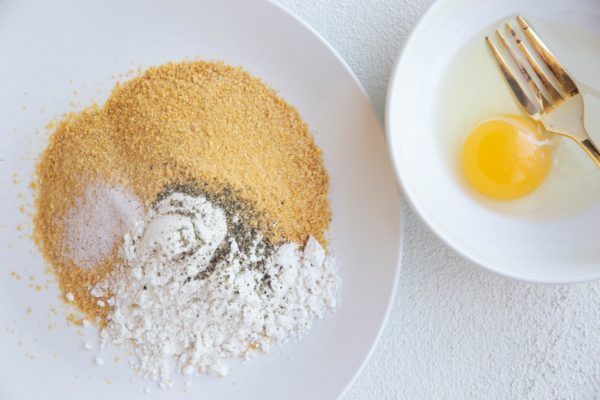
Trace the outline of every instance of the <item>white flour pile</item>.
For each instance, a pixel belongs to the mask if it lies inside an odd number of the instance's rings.
[[[299,337],[309,329],[315,319],[322,318],[335,307],[339,281],[333,260],[315,239],[310,238],[303,248],[297,243],[287,243],[275,248],[269,247],[259,232],[250,229],[250,235],[241,236],[235,229],[235,221],[229,221],[223,209],[206,199],[176,192],[163,199],[125,236],[124,255],[126,263],[118,268],[107,280],[95,288],[93,294],[100,296],[110,288],[112,309],[108,325],[102,332],[103,341],[126,346],[133,354],[132,364],[145,378],[156,381],[163,387],[173,385],[174,373],[227,375],[228,370],[224,363],[228,359],[249,357],[257,350],[267,351],[272,344]]]
[[[67,258],[73,261],[80,267],[88,269],[104,261],[113,251],[118,241],[122,239],[125,233],[132,229],[135,222],[143,217],[143,208],[135,195],[124,188],[110,186],[104,183],[97,183],[88,186],[85,195],[77,201],[76,205],[66,217],[64,223],[66,236],[64,253]]]

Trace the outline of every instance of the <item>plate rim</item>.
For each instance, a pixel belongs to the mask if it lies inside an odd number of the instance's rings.
[[[405,241],[404,218],[401,205],[399,203],[398,217],[399,231],[399,235],[395,269],[392,288],[384,312],[384,316],[377,330],[377,333],[368,351],[366,356],[359,367],[336,398],[342,398],[350,389],[361,374],[371,358],[387,324],[390,318],[391,311],[398,291],[398,285],[403,262],[404,247]],[[348,73],[352,80],[364,97],[368,100],[370,111],[374,117],[379,130],[378,134],[382,134],[386,140],[385,146],[389,161],[396,177],[395,164],[390,153],[391,149],[387,140],[387,136],[385,126],[382,127],[381,118],[375,110],[371,99],[358,78],[355,73],[334,47],[316,30],[299,16],[275,0],[267,0],[270,4],[280,9],[298,22],[320,42],[324,45]],[[384,114],[387,114],[387,109],[384,109]],[[387,103],[387,92],[386,94],[386,105]],[[400,200],[403,197],[401,193]]]

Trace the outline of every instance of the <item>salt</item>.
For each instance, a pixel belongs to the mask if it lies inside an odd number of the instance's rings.
[[[122,240],[124,234],[133,228],[133,223],[141,218],[143,214],[143,208],[138,198],[127,189],[102,183],[95,183],[88,186],[84,195],[76,201],[75,207],[66,216],[64,222],[66,236],[63,245],[63,255],[68,259],[74,262],[80,267],[88,269],[104,261],[113,251],[117,242]]]

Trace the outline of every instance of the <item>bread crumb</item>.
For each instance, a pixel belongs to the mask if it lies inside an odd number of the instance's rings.
[[[72,313],[68,315],[67,316],[67,321],[72,324],[76,326],[84,326],[84,319]]]
[[[21,275],[16,272],[15,273],[14,271],[10,273],[10,276],[15,279],[19,281],[21,281],[23,279]]]
[[[273,243],[288,241],[304,243],[310,235],[326,245],[325,233],[329,226],[331,213],[328,196],[329,180],[320,151],[300,113],[263,82],[242,69],[215,62],[194,61],[151,67],[141,76],[117,85],[104,105],[93,105],[81,112],[68,114],[59,122],[51,120],[47,127],[54,130],[47,148],[38,162],[36,180],[31,186],[36,197],[36,206],[34,238],[58,279],[61,291],[72,296],[68,301],[73,303],[91,319],[104,326],[110,307],[106,307],[107,298],[97,299],[90,295],[89,289],[105,278],[112,271],[118,256],[117,245],[105,261],[88,270],[80,269],[73,260],[66,259],[63,241],[65,233],[62,221],[85,191],[88,182],[99,180],[109,184],[128,186],[147,208],[167,186],[195,181],[204,182],[213,193],[230,188],[251,204],[260,216],[256,221]]]

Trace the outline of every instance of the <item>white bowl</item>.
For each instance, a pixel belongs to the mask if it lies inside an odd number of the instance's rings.
[[[417,212],[436,234],[459,253],[485,268],[508,277],[527,281],[552,283],[584,281],[600,278],[600,204],[594,203],[583,210],[560,216],[534,219],[495,211],[476,199],[464,189],[448,161],[437,124],[440,117],[436,111],[436,94],[443,74],[457,51],[473,36],[500,19],[517,13],[556,20],[568,19],[575,20],[583,19],[587,29],[600,35],[600,3],[596,0],[541,0],[523,2],[519,0],[439,0],[431,6],[409,38],[397,63],[389,84],[386,115],[386,127],[389,144],[397,175],[405,196]]]

